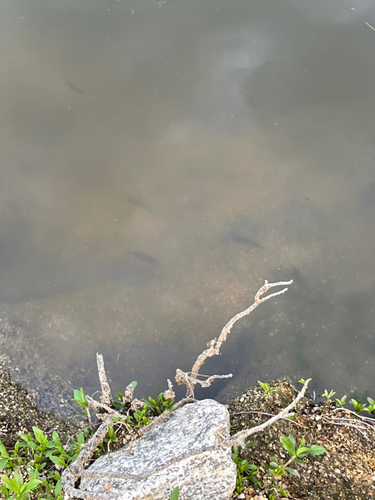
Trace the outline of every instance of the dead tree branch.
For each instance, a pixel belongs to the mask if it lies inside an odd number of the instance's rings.
[[[251,435],[259,432],[263,430],[267,427],[274,424],[277,421],[287,416],[304,396],[308,386],[309,380],[307,380],[304,384],[301,390],[293,401],[276,415],[265,422],[255,427],[249,429],[245,429],[235,434],[226,440],[228,446],[242,446],[245,440]]]
[[[288,289],[287,287],[280,291],[276,292],[264,297],[262,296],[272,288],[280,286],[284,286],[292,284],[293,280],[282,282],[270,283],[266,280],[264,285],[256,292],[254,303],[243,311],[235,315],[223,328],[218,339],[214,338],[207,345],[208,349],[204,350],[197,358],[193,366],[189,376],[181,370],[177,370],[175,379],[177,383],[186,385],[187,389],[186,397],[190,397],[194,398],[194,386],[198,381],[199,370],[207,358],[220,354],[220,350],[221,346],[225,341],[232,328],[237,321],[248,315],[257,307],[262,303],[274,297],[285,293]]]
[[[98,372],[99,379],[101,387],[101,402],[106,405],[111,406],[113,401],[112,400],[111,392],[109,384],[107,378],[104,366],[104,361],[102,355],[97,353],[96,356]]]

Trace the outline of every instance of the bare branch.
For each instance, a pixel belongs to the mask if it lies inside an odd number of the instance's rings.
[[[98,372],[101,388],[101,402],[106,405],[111,406],[113,401],[112,400],[111,392],[109,384],[107,378],[104,366],[103,356],[97,352],[96,356]]]
[[[201,380],[193,377],[191,376],[179,369],[177,369],[176,372],[176,376],[180,380],[179,384],[183,383],[187,386],[186,382],[190,381],[192,385],[199,384],[204,388],[209,387],[215,378],[216,379],[223,379],[230,378],[234,375],[230,374],[226,375],[213,375],[209,377],[205,380]]]
[[[123,403],[132,403],[134,396],[134,390],[135,388],[133,384],[131,382],[125,389],[124,395],[123,398]]]
[[[168,390],[164,391],[164,397],[166,400],[170,399],[174,399],[175,397],[175,393],[173,390],[173,386],[170,380],[168,378],[167,380],[168,386]]]
[[[354,428],[360,432],[365,438],[369,443],[370,441],[370,440],[366,434],[362,429],[365,429],[365,427],[362,427],[358,425],[350,424],[346,422],[337,422],[336,420],[332,421],[331,421],[327,419],[323,419],[324,422],[328,424],[340,426],[342,426]]]
[[[125,416],[107,405],[103,403],[99,403],[89,396],[86,396],[87,401],[89,405],[95,412],[98,418],[104,419],[103,418],[103,417],[107,417],[109,413],[109,415],[117,417],[121,419],[125,419]],[[103,415],[100,411],[104,410],[108,413]]]
[[[194,398],[194,386],[197,382],[199,370],[207,358],[220,354],[220,350],[221,346],[225,341],[233,326],[237,321],[248,315],[259,305],[271,298],[285,293],[289,288],[284,288],[283,290],[273,293],[265,297],[261,297],[272,288],[280,286],[284,286],[292,284],[293,280],[285,282],[270,283],[266,280],[264,285],[259,289],[255,296],[255,300],[253,304],[243,311],[235,315],[223,328],[218,339],[213,339],[207,344],[208,348],[201,353],[197,358],[191,370],[191,379],[181,376],[183,372],[181,370],[177,370],[175,379],[178,384],[183,384],[187,386],[187,392],[186,397],[190,397]]]
[[[271,416],[271,417],[275,416],[275,414],[259,411],[253,410],[255,411],[246,411],[231,413],[231,415],[250,414],[258,414],[266,416]],[[290,423],[303,428],[307,427],[303,425],[298,423],[293,420],[290,420],[290,417],[294,417],[296,413],[291,413],[281,418],[283,419]]]
[[[96,447],[101,443],[102,443],[108,431],[108,428],[111,422],[111,418],[109,416],[99,427],[92,438],[83,446],[76,460],[69,468],[65,469],[62,475],[62,485],[67,498],[75,497],[82,498],[95,498],[87,493],[77,489],[74,486],[76,480],[81,477],[85,467],[94,455]],[[103,499],[103,496],[97,498]]]
[[[259,432],[263,430],[267,427],[273,424],[277,421],[287,416],[298,402],[302,399],[306,391],[309,381],[308,379],[303,386],[301,390],[293,401],[276,415],[265,422],[255,427],[249,429],[245,429],[235,434],[230,438],[226,440],[227,445],[234,446],[242,446],[245,440],[251,435]]]
[[[358,414],[353,411],[343,407],[339,408],[338,408],[331,410],[334,412],[341,411],[348,412],[352,414],[357,418],[366,422],[368,422],[374,426],[375,426],[375,420],[374,418],[366,417],[363,416]]]

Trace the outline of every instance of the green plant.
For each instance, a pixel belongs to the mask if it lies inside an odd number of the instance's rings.
[[[358,401],[354,399],[351,399],[351,403],[354,407],[356,413],[360,415],[362,411],[366,409],[366,407],[363,403],[363,398],[360,398]]]
[[[136,410],[133,415],[135,420],[136,420],[138,426],[141,428],[149,424],[150,422],[147,416],[147,408],[143,407],[143,409]]]
[[[144,403],[144,408],[154,408],[159,416],[162,413],[166,410],[171,411],[173,411],[173,407],[174,399],[167,400],[164,396],[164,392],[161,392],[157,397],[155,401],[153,398],[149,397],[149,401]]]
[[[347,396],[345,395],[340,399],[336,398],[336,401],[337,403],[340,407],[345,405],[346,403]]]
[[[7,450],[0,440],[0,469],[5,471],[3,484],[0,488],[0,492],[4,498],[15,499],[28,499],[31,491],[41,500],[62,500],[60,474],[56,467],[66,468],[76,459],[85,441],[92,433],[86,429],[77,436],[76,440],[71,439],[69,448],[65,449],[60,440],[58,433],[54,431],[52,435],[52,442],[38,427],[33,427],[33,433],[21,434],[21,440],[16,442],[13,450]],[[20,483],[18,468],[26,471],[31,480]],[[19,485],[17,490],[16,483]]]
[[[369,406],[367,407],[362,408],[369,413],[375,413],[375,400],[369,397],[367,397],[368,403],[369,401]]]
[[[25,483],[20,472],[17,470],[14,474],[14,478],[3,476],[1,480],[4,486],[0,486],[0,490],[5,496],[5,498],[13,500],[29,500],[29,496],[28,492],[32,491],[38,488],[42,481],[38,479],[31,479]]]
[[[82,387],[81,386],[80,390],[74,390],[74,398],[71,398],[71,400],[76,402],[85,409],[90,426],[91,427],[93,426],[92,423],[91,415],[87,400]],[[86,413],[79,413],[78,416],[84,415]]]
[[[331,404],[332,400],[331,398],[337,393],[332,390],[328,393],[328,392],[326,389],[325,391],[322,395],[322,397],[326,397],[326,405],[329,406]]]
[[[235,493],[237,494],[241,493],[244,489],[243,480],[249,480],[258,485],[261,485],[256,478],[256,475],[259,469],[254,465],[249,463],[246,459],[242,459],[239,455],[240,451],[239,447],[233,447],[232,452],[232,460],[236,463],[237,467],[236,480],[236,488]],[[247,442],[246,445],[248,447],[254,446],[256,442]]]
[[[282,476],[288,472],[290,474],[298,477],[299,475],[296,469],[289,467],[289,464],[294,463],[301,465],[305,463],[300,459],[308,455],[318,455],[324,453],[325,451],[324,447],[315,445],[308,447],[305,446],[305,440],[303,437],[299,446],[297,447],[296,441],[293,435],[279,437],[282,446],[289,454],[289,460],[284,464],[277,461],[275,457],[271,458],[270,463],[263,462],[262,464],[272,478],[271,488],[273,491],[268,498],[275,499],[278,494],[284,497],[288,497],[289,493],[281,488],[278,483]]]
[[[280,495],[285,498],[288,498],[289,496],[289,492],[281,487],[278,488],[274,487],[272,493],[270,493],[269,498],[269,500],[274,500],[277,498],[279,498],[279,494]]]
[[[269,399],[271,398],[272,394],[278,390],[278,388],[274,387],[270,387],[268,383],[264,383],[258,380],[258,383],[260,386],[266,393]]]
[[[177,486],[172,492],[170,498],[170,500],[178,500],[179,496],[179,486]]]
[[[303,464],[302,458],[308,455],[319,455],[325,452],[325,448],[321,446],[316,445],[312,445],[308,447],[305,446],[305,440],[303,437],[299,446],[297,447],[296,441],[293,435],[289,435],[288,437],[284,436],[280,436],[280,442],[284,449],[289,453],[290,457],[289,461],[282,467],[290,473],[296,475],[296,471],[287,467],[291,462],[295,462],[301,465]]]

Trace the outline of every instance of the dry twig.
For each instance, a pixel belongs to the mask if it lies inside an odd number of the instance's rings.
[[[176,370],[176,382],[181,385],[182,384],[186,385],[187,389],[186,397],[190,397],[194,398],[194,385],[198,383],[202,384],[197,378],[201,367],[207,358],[220,354],[220,350],[221,346],[225,341],[232,328],[237,321],[248,315],[257,307],[262,303],[273,297],[283,294],[289,289],[287,288],[264,297],[262,297],[269,289],[280,286],[284,286],[292,284],[293,280],[286,282],[282,282],[270,283],[266,280],[264,285],[256,292],[254,303],[243,311],[235,315],[223,328],[218,339],[212,339],[207,345],[208,349],[204,350],[197,358],[191,370],[191,375],[180,370]],[[230,374],[226,376],[221,376],[220,378],[231,376]],[[213,378],[219,378],[218,376],[214,376],[210,382],[212,382]]]
[[[251,414],[257,414],[267,416],[271,416],[271,417],[275,416],[275,414],[259,411],[253,410],[255,411],[244,411],[231,413],[231,415]],[[285,416],[283,419],[295,425],[304,428],[307,427],[303,425],[290,419],[290,417],[294,417],[295,413],[291,413],[291,414]]]
[[[101,388],[101,402],[106,405],[111,406],[113,401],[112,400],[111,392],[109,384],[107,378],[104,366],[104,361],[102,355],[97,353],[96,356],[98,372]]]

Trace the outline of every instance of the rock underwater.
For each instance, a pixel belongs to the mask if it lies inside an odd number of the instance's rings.
[[[180,491],[179,500],[227,500],[231,498],[236,484],[236,466],[231,457],[231,447],[225,447],[202,452],[206,447],[219,444],[229,436],[229,413],[225,406],[213,400],[205,400],[189,404],[177,410],[133,443],[116,452],[101,457],[87,470],[104,474],[101,478],[82,478],[81,489],[94,494],[103,494],[103,498],[116,495],[119,500],[168,500],[174,488],[179,485]],[[129,476],[149,475],[143,479],[109,479],[106,474],[123,474]]]

